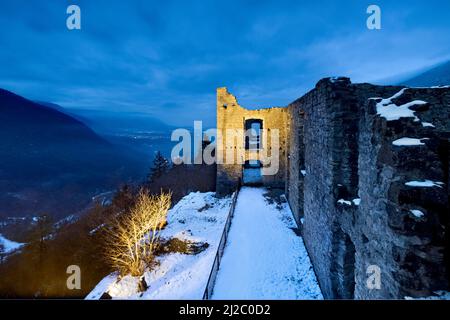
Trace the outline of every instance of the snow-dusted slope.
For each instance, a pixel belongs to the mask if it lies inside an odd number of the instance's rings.
[[[18,249],[24,245],[23,243],[18,243],[7,239],[0,234],[0,253],[3,253],[8,254]]]
[[[213,292],[213,299],[322,299],[321,293],[302,239],[290,228],[296,228],[291,211],[286,203],[277,208],[276,204],[269,204],[264,197],[265,189],[243,187],[240,192],[227,244]],[[215,198],[213,193],[191,193],[180,201],[168,214],[168,224],[161,234],[166,238],[174,237],[197,242],[207,242],[210,246],[204,251],[196,255],[188,255],[177,253],[168,254],[159,258],[160,265],[150,272],[145,273],[145,279],[149,287],[144,293],[138,293],[138,279],[128,276],[118,280],[117,275],[110,275],[104,278],[86,299],[99,299],[105,291],[114,298],[131,299],[201,299],[204,292],[231,203],[231,198],[219,199]]]
[[[213,299],[321,299],[322,295],[320,290],[302,239],[291,228],[295,227],[291,211],[285,202],[280,209],[274,204],[268,204],[264,196],[265,189],[243,187],[239,194],[234,217],[213,292]]]
[[[111,275],[105,277],[85,299],[99,299],[106,290],[112,298],[133,299],[202,299],[203,295],[228,213],[231,205],[231,198],[219,199],[215,197],[213,193],[196,193],[189,194],[180,200],[168,213],[168,224],[161,234],[162,238],[170,238],[174,237],[184,240],[189,240],[197,242],[206,242],[210,245],[206,250],[196,255],[189,255],[177,253],[173,253],[162,256],[158,259],[160,264],[154,270],[145,273],[145,280],[149,287],[144,293],[137,293],[138,279],[128,276],[123,278],[118,282],[117,276]]]

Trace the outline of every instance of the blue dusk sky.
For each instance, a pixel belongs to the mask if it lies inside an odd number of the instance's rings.
[[[450,1],[365,1],[361,0],[345,1],[267,1],[263,0],[239,1],[185,1],[43,0],[3,0],[0,5],[0,87],[32,99],[53,102],[68,108],[140,113],[144,113],[176,126],[190,126],[193,120],[204,120],[209,127],[215,124],[215,87],[226,86],[237,96],[241,104],[249,108],[286,105],[312,88],[320,78],[328,76],[350,76],[354,82],[392,82],[400,76],[437,64],[450,58]],[[66,27],[66,7],[71,4],[80,5],[82,15],[82,30],[69,31]],[[382,31],[366,29],[366,9],[371,4],[380,5],[382,12]]]

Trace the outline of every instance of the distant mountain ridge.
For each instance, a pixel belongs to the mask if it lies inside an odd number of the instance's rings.
[[[50,106],[37,103],[0,88],[0,217],[11,216],[28,213],[34,215],[45,212],[61,217],[74,212],[87,204],[92,196],[99,192],[116,188],[119,184],[141,176],[146,158],[140,160],[138,156],[120,149],[101,137],[81,121]]]
[[[173,129],[171,126],[156,118],[144,113],[122,112],[118,112],[98,110],[68,109],[68,112],[88,121],[89,125],[97,132],[104,134],[118,133],[119,132],[130,131],[139,132],[137,131],[169,132]]]
[[[0,89],[0,122],[2,125],[0,129],[5,136],[2,136],[2,146],[5,142],[5,138],[14,134],[14,138],[29,139],[41,141],[48,138],[60,140],[70,138],[83,139],[101,144],[106,143],[88,127],[80,121],[68,115],[50,107],[36,103],[4,89]],[[9,143],[15,142],[10,140]]]
[[[40,105],[45,106],[58,111],[78,120],[84,124],[89,126],[91,125],[91,121],[90,120],[67,109],[57,104],[51,102],[41,101],[36,100],[34,102]]]
[[[108,110],[88,109],[81,109],[65,108],[57,104],[47,102],[37,101],[37,103],[50,107],[68,115],[78,120],[87,125],[104,139],[113,144],[122,148],[131,149],[142,158],[153,159],[156,151],[162,152],[166,157],[170,157],[171,151],[173,146],[170,140],[171,132],[176,128],[167,124],[159,119],[142,112],[117,112]]]
[[[424,87],[439,86],[443,86],[450,85],[450,61],[447,61],[436,66],[426,71],[407,80],[401,81],[400,85],[403,85],[411,87]]]

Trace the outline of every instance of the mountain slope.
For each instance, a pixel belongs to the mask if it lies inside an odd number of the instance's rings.
[[[80,115],[76,114],[65,108],[57,104],[49,102],[43,101],[33,101],[36,103],[42,106],[43,106],[56,110],[73,118],[92,128],[92,124],[90,120]]]
[[[45,212],[59,218],[75,212],[87,204],[92,196],[99,192],[117,187],[121,183],[142,174],[143,165],[138,158],[113,146],[80,121],[53,108],[33,102],[8,91],[0,89],[0,170],[0,217],[23,215],[34,215]]]
[[[431,69],[409,79],[401,82],[400,84],[412,87],[424,87],[439,86],[450,85],[450,61],[446,62],[436,66]]]
[[[115,145],[127,149],[132,149],[134,153],[138,154],[148,159],[153,159],[154,155],[156,151],[161,151],[166,157],[170,157],[172,145],[170,138],[172,132],[175,128],[148,114],[140,112],[121,112],[106,110],[77,109],[65,108],[53,103],[38,101],[39,104],[55,109],[72,117],[86,124],[106,140]]]

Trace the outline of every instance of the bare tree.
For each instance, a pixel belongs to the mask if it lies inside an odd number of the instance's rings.
[[[123,275],[130,274],[134,276],[141,276],[154,258],[154,253],[159,243],[160,231],[166,223],[167,212],[171,204],[171,193],[166,193],[162,192],[158,195],[150,195],[146,192],[141,190],[138,195],[135,205],[126,213],[119,216],[115,217],[110,227],[106,229],[105,255],[108,263]]]

